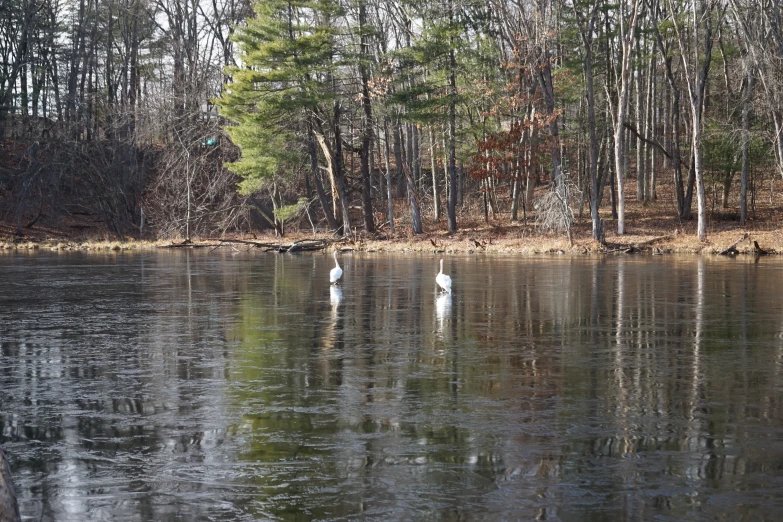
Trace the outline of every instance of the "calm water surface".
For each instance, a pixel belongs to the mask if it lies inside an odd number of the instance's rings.
[[[453,296],[438,295],[434,281],[437,257],[343,254],[344,283],[330,289],[327,275],[334,262],[328,254],[290,255],[193,251],[126,255],[0,254],[0,441],[10,454],[23,517],[29,520],[563,520],[779,520],[783,513],[783,262],[778,259],[712,259],[634,256],[601,258],[446,256],[445,271],[455,279]]]

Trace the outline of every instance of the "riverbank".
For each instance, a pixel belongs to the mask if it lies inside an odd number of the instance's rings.
[[[388,223],[377,213],[378,233],[369,235],[357,230],[350,237],[339,239],[325,232],[314,234],[306,217],[287,225],[285,238],[275,237],[271,231],[214,238],[196,238],[188,244],[181,238],[162,240],[132,239],[117,241],[95,217],[74,216],[51,223],[44,219],[34,226],[23,229],[24,237],[19,237],[13,224],[0,221],[0,251],[33,250],[111,252],[173,248],[203,248],[260,249],[266,251],[287,251],[293,243],[295,250],[314,250],[338,248],[374,252],[539,254],[570,254],[574,255],[645,252],[655,254],[718,254],[733,246],[733,254],[783,254],[783,190],[780,186],[783,180],[773,180],[768,198],[758,198],[745,226],[739,226],[739,209],[713,207],[708,214],[707,240],[701,243],[696,236],[697,220],[681,221],[676,217],[674,195],[662,187],[655,202],[645,203],[637,201],[631,189],[626,196],[625,234],[617,235],[617,222],[611,218],[610,208],[602,208],[600,214],[605,223],[605,245],[593,240],[588,208],[584,208],[573,229],[573,246],[564,234],[544,234],[537,228],[534,218],[512,223],[507,213],[499,213],[485,221],[481,205],[466,203],[458,212],[458,232],[448,234],[446,220],[433,221],[430,210],[424,208],[424,234],[411,234],[409,211],[403,199],[395,200],[395,233],[390,233]]]
[[[338,239],[328,234],[313,234],[302,231],[292,232],[282,239],[272,235],[234,236],[222,238],[202,238],[186,244],[181,240],[117,240],[83,237],[69,237],[59,231],[40,231],[18,239],[7,226],[0,226],[0,251],[25,250],[104,252],[139,251],[163,248],[228,248],[239,250],[262,248],[271,251],[286,251],[291,244],[307,245],[306,250],[338,248],[369,252],[465,253],[532,254],[569,254],[574,255],[647,252],[654,254],[718,254],[733,246],[732,254],[754,254],[758,253],[783,254],[783,228],[767,223],[748,227],[726,226],[721,230],[709,230],[706,242],[699,242],[693,229],[696,223],[687,223],[685,227],[647,227],[643,229],[632,229],[622,236],[611,230],[607,231],[605,245],[592,240],[589,221],[575,226],[573,247],[564,235],[543,235],[532,225],[513,224],[464,226],[454,234],[448,234],[443,226],[430,225],[431,232],[419,235],[401,233],[391,236],[383,230],[374,236],[358,233],[349,238]],[[606,227],[614,226],[610,220]]]

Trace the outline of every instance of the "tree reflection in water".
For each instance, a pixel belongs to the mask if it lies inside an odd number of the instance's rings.
[[[461,280],[457,296],[433,293],[430,258],[354,254],[342,260],[351,277],[338,288],[311,274],[325,273],[332,263],[329,255],[232,255],[181,252],[124,256],[49,255],[0,257],[4,306],[0,307],[0,440],[10,451],[23,517],[47,520],[98,518],[137,520],[212,519],[434,518],[685,519],[770,519],[783,508],[777,487],[782,469],[783,314],[778,290],[783,284],[780,262],[667,257],[576,258],[454,257],[450,264]]]

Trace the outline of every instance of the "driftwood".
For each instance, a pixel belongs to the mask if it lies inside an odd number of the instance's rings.
[[[343,240],[299,240],[286,247],[284,245],[277,251],[281,252],[285,252],[316,251],[325,249],[329,244]]]
[[[641,242],[634,245],[635,248],[640,250],[656,242],[663,240],[669,239],[673,236],[669,235],[663,235],[665,236],[660,236]]]
[[[256,248],[264,248],[268,251],[273,250],[277,250],[280,245],[276,244],[259,242],[255,241],[235,239],[220,239],[218,246],[223,246],[227,244],[240,244],[249,245]]]
[[[654,243],[662,240],[669,239],[673,236],[670,235],[663,235],[665,236],[660,236],[631,245],[627,246],[623,246],[613,249],[607,250],[606,253],[621,253],[630,254],[640,252]]]
[[[226,244],[243,244],[250,245],[256,248],[264,249],[265,252],[291,253],[295,252],[316,251],[325,249],[328,245],[345,241],[345,239],[319,239],[313,240],[307,239],[295,241],[289,244],[281,244],[267,243],[255,241],[234,239],[221,239],[219,246]]]
[[[731,245],[719,253],[719,255],[735,255],[739,253],[736,247],[738,244],[747,239],[749,239],[749,235],[746,233]]]
[[[767,255],[769,252],[763,249],[761,249],[757,241],[753,240],[754,248],[754,253],[757,255]]]
[[[16,522],[21,520],[17,499],[11,476],[11,472],[4,449],[0,446],[0,521]]]
[[[174,243],[167,245],[162,246],[162,248],[199,248],[214,247],[216,244],[204,243],[195,243],[190,240],[186,240],[181,243]]]
[[[605,251],[606,254],[622,253],[629,254],[634,253],[638,250],[633,246],[624,246],[620,247],[611,249]]]

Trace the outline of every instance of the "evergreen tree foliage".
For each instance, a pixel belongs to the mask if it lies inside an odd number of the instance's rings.
[[[328,0],[289,2],[277,0],[256,3],[254,7],[256,16],[248,20],[246,25],[234,36],[239,48],[239,65],[226,70],[232,79],[217,102],[223,115],[236,125],[227,127],[227,132],[242,151],[242,158],[229,166],[244,178],[240,188],[243,193],[251,193],[262,188],[265,182],[292,172],[301,161],[303,149],[297,141],[305,132],[305,121],[309,111],[317,111],[331,101],[332,93],[328,81],[333,72],[336,51],[333,45],[334,31],[327,26],[319,23],[330,18],[338,8]]]

